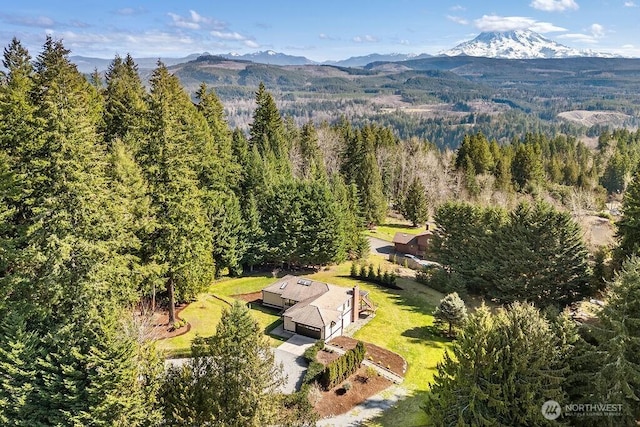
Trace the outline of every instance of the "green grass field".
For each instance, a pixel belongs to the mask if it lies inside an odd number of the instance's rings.
[[[349,278],[350,262],[328,269],[308,276],[318,280],[349,288],[358,283],[361,289],[369,291],[371,300],[379,307],[375,317],[355,334],[355,338],[381,346],[402,355],[407,361],[409,366],[403,386],[409,390],[410,396],[369,424],[384,426],[419,426],[427,423],[420,407],[425,398],[437,364],[442,358],[444,351],[450,344],[432,329],[433,319],[432,313],[443,295],[410,279],[398,278],[398,284],[404,290],[392,290]],[[269,276],[252,276],[232,279],[226,278],[215,283],[193,303],[181,311],[181,317],[191,323],[193,329],[187,334],[159,342],[159,346],[173,356],[187,354],[191,340],[198,334],[204,336],[212,335],[226,304],[213,296],[232,302],[234,295],[257,292],[275,280]],[[281,321],[273,311],[259,307],[252,307],[252,314],[267,333]],[[379,255],[371,255],[366,262],[390,270],[397,268]],[[277,346],[282,342],[273,337],[269,337],[272,345]]]
[[[410,234],[417,234],[424,231],[424,227],[413,227],[410,222],[388,217],[385,221],[385,223],[377,226],[372,230],[367,230],[366,235],[388,241],[392,241],[395,234],[399,232]]]
[[[206,337],[214,334],[223,310],[227,305],[222,299],[230,303],[234,300],[233,295],[257,292],[275,280],[270,276],[249,276],[235,279],[225,278],[212,284],[205,292],[199,295],[196,301],[190,304],[180,313],[180,317],[191,324],[191,329],[188,333],[172,338],[158,341],[158,347],[165,352],[168,357],[181,357],[189,354],[191,341],[198,335]],[[267,333],[282,321],[275,311],[259,307],[251,307],[251,313]],[[269,336],[270,344],[275,347],[284,341],[274,336]]]

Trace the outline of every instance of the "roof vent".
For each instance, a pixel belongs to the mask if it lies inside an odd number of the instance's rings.
[[[283,282],[280,286],[280,289],[284,289],[287,285],[287,282]]]
[[[305,279],[301,279],[296,282],[299,284],[305,286],[310,286],[312,282],[311,280]]]

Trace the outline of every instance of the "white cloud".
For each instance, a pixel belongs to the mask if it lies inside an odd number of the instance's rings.
[[[216,20],[212,18],[203,16],[191,9],[188,18],[174,13],[168,13],[168,15],[172,20],[172,25],[176,27],[188,29],[197,30],[204,28],[211,28],[215,30],[222,31],[226,29],[227,25],[223,22]]]
[[[210,32],[211,35],[217,38],[225,40],[228,40],[243,41],[247,39],[246,37],[236,32],[223,32],[215,30]]]
[[[566,39],[571,40],[576,42],[593,44],[598,43],[596,39],[593,35],[581,33],[566,33],[568,34],[559,35],[558,38],[561,39]]]
[[[357,36],[353,37],[352,41],[359,43],[370,42],[368,43],[378,42],[378,40],[376,37],[369,35],[365,35],[363,36]]]
[[[455,5],[451,7],[450,6],[449,10],[454,11],[464,11],[467,9],[463,6],[459,5]]]
[[[603,26],[599,24],[595,23],[593,24],[592,24],[590,28],[591,32],[592,35],[597,38],[599,37],[603,37],[605,33],[605,30]]]
[[[636,3],[633,1],[625,1],[624,6],[627,7],[634,8],[632,7],[637,7]]]
[[[447,19],[451,21],[462,25],[466,25],[469,23],[467,19],[461,17],[449,15],[446,15]]]
[[[402,39],[398,42],[402,45],[408,45],[410,44],[409,40],[403,39]]]
[[[335,38],[326,34],[327,33],[320,33],[318,37],[323,40],[335,40]]]
[[[570,33],[559,36],[559,38],[570,39],[570,40],[583,43],[596,44],[600,38],[604,37],[606,33],[606,29],[601,24],[594,23],[583,33]]]
[[[146,13],[146,9],[145,9],[141,7],[135,8],[130,7],[126,7],[117,10],[114,12],[118,15],[125,16],[131,16]]]
[[[568,9],[577,10],[579,7],[575,0],[533,0],[529,5],[534,8],[539,10],[552,12],[568,10]]]
[[[254,49],[256,49],[260,47],[260,45],[254,41],[252,40],[244,40],[243,44],[247,47]]]
[[[547,22],[540,22],[527,17],[511,16],[506,17],[495,15],[485,15],[481,18],[474,20],[474,26],[483,32],[496,31],[531,30],[541,33],[560,32],[566,31],[566,29]]]
[[[4,22],[9,24],[22,26],[47,28],[52,27],[58,25],[52,18],[45,16],[22,16],[16,15],[0,14],[0,20]]]

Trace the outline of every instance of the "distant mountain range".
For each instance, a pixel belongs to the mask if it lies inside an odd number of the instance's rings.
[[[611,58],[620,56],[589,50],[580,50],[565,46],[552,40],[546,38],[535,32],[527,30],[517,30],[504,32],[483,32],[472,40],[464,42],[451,49],[441,52],[439,56],[465,56],[507,59],[528,59],[590,57]],[[404,54],[398,53],[384,54],[374,53],[363,56],[355,56],[342,60],[317,62],[303,56],[291,55],[270,50],[245,54],[231,53],[218,54],[196,53],[179,58],[134,58],[140,69],[154,69],[159,59],[169,66],[188,62],[203,56],[214,56],[237,61],[250,61],[254,63],[283,66],[294,65],[332,65],[344,67],[363,67],[371,63],[386,62],[399,62],[434,57],[428,54]],[[112,59],[107,59],[77,56],[69,58],[76,64],[81,72],[88,73],[92,72],[96,69],[105,71]]]
[[[483,32],[472,40],[460,44],[453,48],[440,53],[447,56],[457,56],[462,55],[478,57],[510,59],[568,58],[573,57],[602,57],[607,58],[618,57],[615,55],[587,50],[580,50],[568,47],[546,38],[535,32],[527,30],[516,30],[504,32]]]

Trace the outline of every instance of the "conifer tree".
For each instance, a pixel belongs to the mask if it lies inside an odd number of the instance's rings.
[[[251,316],[248,309],[239,302],[235,302],[229,309],[225,309],[214,336],[209,338],[196,338],[192,344],[193,358],[182,368],[169,371],[162,395],[164,400],[165,419],[169,424],[182,426],[195,425],[253,426],[273,425],[277,418],[280,401],[275,395],[283,380],[281,368],[275,366],[273,353],[264,337],[258,324]]]
[[[286,140],[284,124],[274,100],[272,96],[266,89],[263,83],[260,83],[256,96],[257,107],[253,115],[253,121],[250,126],[250,137],[249,142],[251,147],[256,147],[261,156],[267,161],[274,170],[277,177],[288,179],[291,175],[289,159],[289,141]]]
[[[455,292],[446,295],[440,302],[434,313],[434,317],[440,321],[448,324],[448,336],[452,336],[453,326],[458,326],[462,324],[467,317],[467,311],[463,300]]]
[[[506,309],[502,309],[493,316],[484,305],[474,312],[464,326],[453,345],[452,356],[446,353],[444,361],[438,364],[437,373],[431,386],[431,395],[424,408],[432,424],[465,426],[486,425],[546,425],[540,406],[550,398],[562,402],[563,392],[560,386],[566,373],[562,367],[556,347],[560,341],[548,321],[531,305],[516,303]]]
[[[405,218],[411,221],[414,227],[415,227],[422,223],[426,222],[429,217],[429,214],[425,188],[421,181],[417,178],[414,178],[409,187],[403,203],[403,214]]]
[[[591,351],[589,356],[599,363],[591,365],[598,369],[591,383],[595,385],[594,396],[598,401],[622,405],[622,414],[610,420],[601,420],[603,425],[633,425],[640,417],[640,259],[634,256],[625,263],[610,287],[606,305],[598,314],[599,324],[593,327],[592,333],[597,341],[597,346]]]
[[[233,161],[232,138],[227,121],[224,116],[224,108],[214,91],[208,89],[204,82],[195,93],[198,103],[198,109],[205,118],[209,128],[211,140],[207,141],[206,148],[201,151],[206,175],[207,187],[214,190],[225,191],[229,189],[237,189],[239,181],[240,164]]]
[[[623,259],[637,254],[640,247],[640,169],[635,174],[624,195],[622,207],[623,216],[617,223],[617,237],[619,241],[618,258]]]
[[[48,38],[36,63],[30,96],[33,101],[33,144],[22,147],[15,164],[31,164],[35,167],[22,170],[26,181],[38,184],[16,195],[16,204],[27,207],[22,210],[23,226],[17,228],[13,241],[23,246],[10,272],[1,279],[13,288],[5,297],[8,303],[1,317],[16,320],[14,327],[0,329],[0,347],[11,352],[4,354],[6,360],[16,355],[16,348],[33,348],[30,368],[17,375],[23,382],[22,391],[15,389],[19,413],[4,413],[9,425],[87,425],[140,425],[145,411],[144,404],[153,400],[143,397],[141,378],[138,342],[132,343],[121,334],[120,319],[128,313],[121,309],[136,300],[135,286],[129,267],[129,244],[121,234],[128,227],[114,206],[115,197],[110,188],[105,157],[106,151],[97,131],[101,118],[101,103],[96,91],[67,59],[68,52],[61,42]],[[8,365],[0,363],[0,378],[6,378]],[[107,355],[102,359],[110,364],[95,363],[94,357],[99,353]],[[99,405],[109,405],[108,409],[100,410]],[[25,399],[24,390],[32,390]],[[112,324],[106,319],[118,319]]]
[[[267,248],[264,229],[262,229],[260,212],[257,205],[256,199],[251,192],[246,199],[245,204],[243,208],[244,230],[243,240],[245,248],[241,262],[242,265],[248,267],[250,271],[253,271],[253,267],[261,263],[264,259]]]
[[[105,104],[104,113],[104,137],[107,142],[117,139],[124,140],[135,157],[142,139],[145,139],[146,122],[148,111],[148,107],[145,101],[146,96],[144,87],[140,79],[137,66],[131,56],[127,55],[123,60],[120,56],[116,56],[109,66],[105,76],[106,82],[104,93]]]
[[[206,194],[201,185],[200,176],[203,164],[196,154],[206,138],[206,125],[196,115],[195,108],[176,77],[171,75],[164,64],[160,63],[151,77],[151,93],[149,97],[150,122],[149,135],[140,152],[141,163],[149,184],[151,197],[158,224],[151,240],[150,250],[154,261],[164,267],[163,278],[165,282],[169,301],[169,323],[175,322],[175,301],[189,298],[195,295],[209,283],[213,276],[214,269],[211,225],[208,220],[204,204]]]

